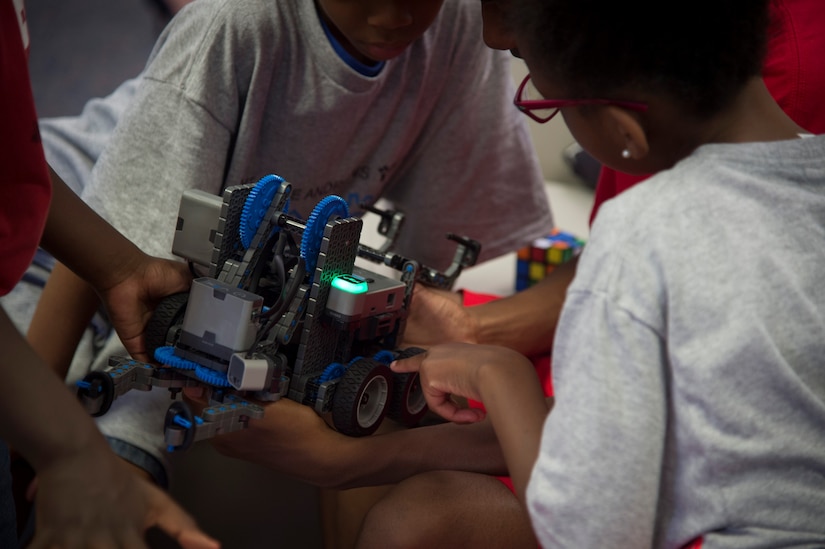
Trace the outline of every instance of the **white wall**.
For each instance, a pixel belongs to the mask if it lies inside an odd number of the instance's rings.
[[[589,234],[589,215],[593,202],[593,190],[582,183],[563,159],[563,151],[575,141],[569,132],[561,116],[557,116],[547,123],[539,124],[526,117],[529,123],[533,142],[538,154],[547,185],[547,196],[556,226],[564,230],[586,239]],[[465,289],[497,295],[509,295],[515,292],[515,274],[516,262],[515,253],[510,253],[473,267],[464,270],[456,282],[456,289]],[[518,58],[513,58],[512,69],[514,80],[517,87],[527,73],[526,65]]]
[[[546,180],[560,182],[578,182],[577,177],[563,159],[562,154],[565,148],[575,141],[568,130],[561,116],[557,116],[545,124],[540,124],[526,117],[529,123],[533,141],[539,156],[543,171]],[[516,88],[527,74],[527,68],[523,61],[514,57],[512,64],[512,71]]]

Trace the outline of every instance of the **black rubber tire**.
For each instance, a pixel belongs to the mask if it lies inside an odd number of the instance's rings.
[[[83,381],[91,383],[92,389],[78,388],[77,393],[78,398],[88,410],[91,402],[95,403],[99,398],[100,402],[99,408],[95,411],[89,413],[93,417],[99,417],[105,414],[109,410],[114,398],[114,383],[109,375],[101,371],[93,371],[85,376]]]
[[[387,414],[393,420],[407,427],[413,427],[419,424],[428,411],[425,397],[421,387],[418,372],[400,373],[393,372],[393,391]],[[424,349],[412,347],[399,352],[397,359],[408,358],[424,352]]]
[[[371,435],[377,430],[387,412],[390,397],[392,393],[392,373],[388,366],[369,358],[363,358],[350,365],[342,378],[338,383],[332,402],[332,417],[334,426],[338,431],[350,436],[358,437]]]
[[[176,344],[177,332],[181,327],[188,302],[189,294],[185,292],[171,295],[164,298],[158,305],[147,323],[145,331],[145,340],[147,352],[150,358],[154,359],[154,353],[157,348]]]

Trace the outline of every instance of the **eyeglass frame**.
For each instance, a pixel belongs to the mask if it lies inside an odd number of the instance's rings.
[[[535,121],[542,124],[547,122],[557,115],[561,108],[569,106],[577,106],[590,104],[613,105],[640,112],[645,112],[648,108],[647,103],[619,100],[597,99],[567,99],[553,100],[549,99],[533,100],[520,100],[521,96],[532,76],[528,73],[518,88],[515,96],[513,102],[517,109]],[[540,109],[555,109],[548,117],[542,118],[531,111]]]

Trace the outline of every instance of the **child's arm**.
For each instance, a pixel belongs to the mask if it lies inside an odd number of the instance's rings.
[[[461,344],[448,344],[435,347],[422,354],[393,363],[392,370],[398,372],[420,371],[422,389],[431,409],[450,421],[465,423],[477,422],[485,417],[481,410],[458,407],[451,399],[454,395],[483,402],[501,447],[516,491],[522,502],[530,474],[538,455],[542,429],[549,407],[531,361],[517,352],[501,347]]]
[[[417,286],[405,331],[405,344],[424,347],[454,341],[506,346],[529,357],[549,353],[552,348],[553,337],[567,289],[574,276],[577,262],[575,258],[556,269],[538,284],[508,297],[471,307],[462,307],[460,301],[444,293]]]
[[[264,419],[250,420],[248,428],[209,439],[221,454],[258,464],[324,488],[343,489],[397,483],[418,473],[440,470],[463,470],[503,476],[507,470],[498,441],[488,421],[467,425],[448,423],[396,430],[367,437],[350,437],[335,431],[312,408],[288,399],[282,399],[274,403],[266,403]]]
[[[215,543],[200,532],[194,522],[159,489],[134,475],[111,451],[91,420],[60,379],[52,374],[4,315],[0,327],[4,355],[1,374],[11,398],[4,398],[0,407],[2,435],[31,463],[37,473],[38,484],[36,546],[41,542],[76,540],[76,547],[86,547],[100,543],[138,543],[147,526],[157,525],[187,547],[218,547]],[[98,216],[52,173],[53,197],[41,245],[91,284],[106,303],[112,321],[133,357],[144,358],[142,331],[156,300],[166,295],[187,289],[191,277],[184,264],[147,256]]]
[[[3,351],[0,361],[0,381],[7,390],[0,402],[0,433],[11,445],[28,459],[38,474],[37,528],[32,547],[58,546],[73,547],[108,546],[139,543],[147,526],[158,525],[187,548],[213,548],[219,545],[200,532],[192,519],[159,489],[131,474],[113,453],[88,416],[71,393],[37,356],[4,312],[0,308],[0,347]]]
[[[92,318],[100,305],[100,299],[93,288],[61,263],[56,262],[40,297],[27,332],[27,339],[40,357],[61,379],[65,378],[78,345]]]
[[[146,255],[92,210],[64,184],[55,173],[51,171],[53,186],[52,204],[41,244],[60,261],[93,286],[105,303],[112,323],[130,354],[138,360],[147,360],[143,338],[143,329],[157,301],[170,294],[187,290],[192,276],[183,262],[159,259]]]

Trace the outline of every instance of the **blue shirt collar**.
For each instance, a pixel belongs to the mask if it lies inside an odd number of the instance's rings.
[[[368,65],[359,61],[348,52],[344,48],[334,36],[319,13],[319,19],[323,29],[331,45],[338,55],[343,60],[352,68],[364,76],[372,77],[378,75],[381,71],[386,63],[384,60],[373,65]]]

